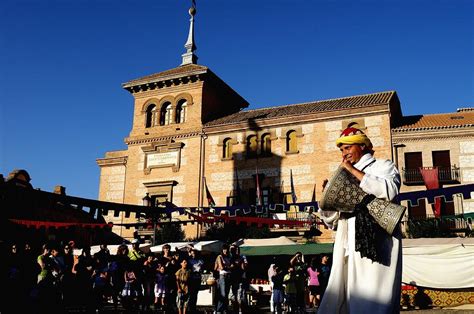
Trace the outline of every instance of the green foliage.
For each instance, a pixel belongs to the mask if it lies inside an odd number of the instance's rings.
[[[206,231],[206,235],[203,240],[219,240],[230,243],[242,238],[270,238],[273,236],[268,227],[268,226],[259,227],[255,226],[238,225],[230,223],[226,224],[216,224],[212,226]]]
[[[455,237],[456,235],[455,233],[440,226],[440,222],[439,219],[428,219],[424,220],[408,220],[408,228],[407,232],[409,238],[440,238]]]
[[[162,243],[175,242],[179,242],[184,241],[185,235],[184,231],[182,230],[180,225],[178,224],[163,224],[156,232],[156,239],[155,243],[159,244]]]

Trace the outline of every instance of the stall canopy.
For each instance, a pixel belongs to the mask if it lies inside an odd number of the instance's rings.
[[[151,252],[161,252],[163,251],[163,247],[165,244],[169,244],[171,248],[171,252],[178,250],[182,250],[187,248],[190,245],[194,244],[194,242],[170,242],[168,243],[164,243],[159,245],[153,246],[150,248]]]
[[[268,246],[290,245],[296,245],[297,243],[284,236],[281,236],[277,238],[257,239],[242,239],[236,242],[235,244],[239,245],[241,248],[244,247]]]
[[[223,242],[218,240],[212,240],[210,241],[201,241],[194,244],[194,248],[202,252],[218,253],[222,250]]]
[[[181,250],[185,250],[191,246],[202,252],[213,253],[220,253],[223,243],[224,242],[217,240],[212,240],[210,241],[188,242],[172,242],[168,243],[171,247],[171,251]],[[149,249],[153,252],[162,252],[162,249],[165,244],[161,244],[159,245],[153,246]]]
[[[301,244],[293,243],[295,244],[283,245],[278,245],[256,246],[240,246],[240,251],[242,255],[251,256],[261,256],[266,255],[270,256],[275,255],[293,255],[297,252],[301,252],[305,255],[313,255],[320,254],[324,253],[331,254],[333,249],[333,243],[315,243]]]
[[[421,238],[419,239],[403,239],[403,267],[402,282],[408,284],[432,288],[449,289],[474,288],[474,238]]]

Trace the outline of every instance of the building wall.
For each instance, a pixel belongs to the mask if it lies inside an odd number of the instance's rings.
[[[460,184],[470,184],[474,182],[474,131],[470,130],[434,130],[416,131],[406,131],[402,133],[394,133],[393,138],[394,143],[399,144],[403,147],[393,148],[398,150],[398,165],[401,172],[405,167],[405,153],[414,152],[422,152],[423,167],[433,167],[432,152],[436,151],[449,150],[451,165],[461,168],[461,180]],[[463,213],[474,212],[474,203],[471,199],[465,200],[459,195],[454,195],[455,214],[459,214]],[[401,192],[426,190],[425,185],[410,185],[402,184]],[[433,213],[430,205],[425,201],[427,214],[432,215]],[[454,184],[444,184],[443,187],[458,185],[458,183]]]

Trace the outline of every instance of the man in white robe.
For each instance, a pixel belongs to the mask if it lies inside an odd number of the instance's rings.
[[[398,313],[400,304],[402,260],[401,248],[402,250],[400,226],[398,225],[392,235],[385,233],[377,244],[382,246],[377,248],[385,263],[376,262],[366,257],[361,257],[360,252],[356,251],[356,217],[350,215],[346,216],[338,212],[320,211],[322,218],[329,227],[337,229],[333,253],[333,263],[327,289],[318,310],[319,314],[329,313],[333,314],[346,313]],[[342,153],[342,166],[360,181],[360,188],[367,193],[390,201],[399,193],[400,183],[400,175],[394,164],[387,160],[377,160],[373,157],[372,144],[366,135],[360,130],[349,126],[342,133],[340,138],[336,142]]]

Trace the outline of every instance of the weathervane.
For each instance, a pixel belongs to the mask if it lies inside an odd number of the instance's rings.
[[[196,47],[194,43],[194,16],[196,13],[196,4],[195,0],[192,0],[192,6],[189,10],[189,13],[191,17],[190,20],[190,27],[188,37],[186,42],[184,46],[186,48],[186,52],[182,56],[182,65],[192,64],[196,64],[198,57],[193,53],[196,49]]]

